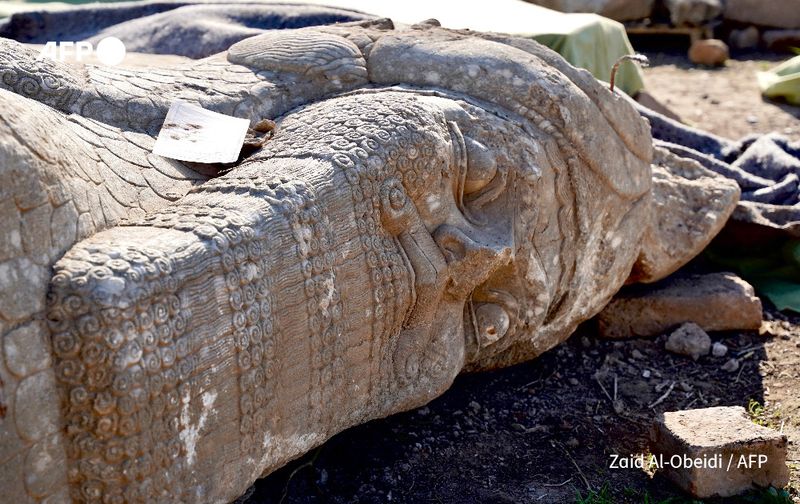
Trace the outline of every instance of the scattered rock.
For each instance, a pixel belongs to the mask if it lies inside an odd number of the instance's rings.
[[[728,347],[722,343],[718,342],[714,342],[712,346],[711,352],[714,357],[722,357],[726,355],[728,351]]]
[[[642,377],[646,379],[650,378],[651,374],[650,370],[645,369],[642,373]]]
[[[760,34],[758,29],[754,25],[743,29],[735,29],[731,31],[728,40],[731,47],[738,49],[752,49],[758,47],[760,40]]]
[[[769,50],[783,52],[789,52],[793,48],[800,47],[800,29],[796,29],[794,30],[768,30],[764,32],[763,37],[764,42]]]
[[[631,353],[632,358],[637,359],[643,359],[646,357],[637,349],[633,349]]]
[[[629,286],[619,293],[598,316],[599,333],[602,337],[616,339],[621,338],[655,336],[685,322],[694,322],[706,331],[737,330],[753,330],[761,328],[762,312],[761,301],[755,296],[753,287],[733,273],[715,273],[711,274],[671,277],[655,284]]]
[[[656,419],[651,435],[651,451],[659,460],[676,461],[658,469],[681,488],[696,498],[708,498],[713,496],[728,497],[740,494],[755,487],[783,487],[788,483],[789,473],[785,462],[787,454],[787,437],[774,430],[753,424],[743,407],[717,407],[664,413]],[[701,461],[690,468],[688,461]]]
[[[729,57],[729,48],[723,41],[716,39],[696,40],[691,46],[689,50],[688,56],[692,63],[710,66],[720,66],[724,64]]]
[[[740,365],[738,360],[736,358],[732,358],[727,361],[723,365],[721,368],[723,370],[730,373],[734,372],[738,370]]]
[[[665,346],[666,350],[674,353],[688,356],[696,360],[700,357],[708,354],[711,347],[711,339],[705,331],[695,323],[690,322],[682,325],[669,335]]]
[[[673,25],[678,26],[698,26],[703,24],[720,15],[723,11],[722,1],[718,0],[665,0],[664,2],[670,14],[670,19]]]
[[[723,15],[726,20],[736,21],[755,25],[782,28],[800,28],[800,0],[767,1],[763,0],[726,0]]]

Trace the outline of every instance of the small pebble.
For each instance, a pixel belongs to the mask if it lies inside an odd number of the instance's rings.
[[[722,357],[726,355],[728,351],[728,347],[720,342],[715,342],[712,346],[712,355],[715,357]]]
[[[711,340],[707,333],[699,326],[691,321],[680,326],[669,335],[665,344],[665,349],[670,352],[691,357],[696,361],[700,357],[708,354],[711,348]]]
[[[749,115],[748,117],[747,115],[746,121],[750,124],[757,124],[759,121],[757,117],[753,115]]]
[[[646,357],[637,349],[633,349],[631,353],[631,356],[635,359],[643,359]]]
[[[731,358],[722,366],[722,370],[726,371],[730,373],[737,371],[739,368],[739,362],[736,358]]]
[[[651,374],[650,370],[646,369],[642,371],[642,377],[648,379],[646,378],[650,378]]]

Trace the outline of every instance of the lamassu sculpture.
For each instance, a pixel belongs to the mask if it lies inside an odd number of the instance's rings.
[[[245,39],[223,53],[182,68],[138,70],[67,66],[35,59],[35,54],[17,43],[0,43],[0,102],[0,166],[6,176],[3,189],[4,262],[0,263],[3,407],[0,423],[0,485],[14,501],[159,502],[223,502],[235,499],[255,480],[352,425],[426,403],[444,391],[459,372],[505,366],[537,356],[566,338],[577,324],[598,312],[638,265],[636,280],[652,280],[670,273],[697,252],[721,227],[739,196],[735,185],[721,183],[717,206],[686,234],[687,248],[653,254],[671,208],[654,217],[649,126],[628,103],[535,42],[502,36],[448,31],[429,23],[399,30],[384,20],[359,24],[282,31]],[[279,123],[274,139],[222,176],[209,179],[179,163],[150,154],[154,138],[173,99],[192,101],[217,112]],[[680,201],[696,182],[687,180],[669,201]]]

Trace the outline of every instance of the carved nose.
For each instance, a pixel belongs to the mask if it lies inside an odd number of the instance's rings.
[[[444,223],[436,229],[433,234],[434,239],[441,250],[447,263],[450,282],[447,290],[453,295],[459,297],[465,297],[479,285],[485,282],[497,269],[511,261],[512,249],[507,244],[498,242],[496,238],[489,236],[475,228],[469,227],[465,229]]]

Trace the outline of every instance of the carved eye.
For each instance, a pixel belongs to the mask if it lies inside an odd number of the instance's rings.
[[[467,154],[467,172],[464,185],[464,194],[469,194],[477,192],[487,186],[494,178],[497,173],[497,166],[494,157],[489,149],[479,142],[469,137],[464,138]]]
[[[504,336],[508,330],[510,325],[510,318],[508,313],[502,306],[492,303],[484,303],[475,307],[475,315],[478,332],[478,339],[481,347],[485,347],[494,343]]]

